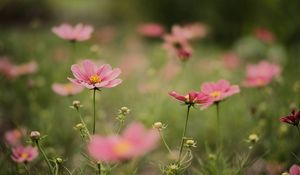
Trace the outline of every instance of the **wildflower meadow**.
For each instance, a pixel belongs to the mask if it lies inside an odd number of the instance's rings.
[[[116,2],[91,0],[60,1],[56,0],[42,1],[3,0],[0,4],[0,168],[0,175],[300,175],[300,44],[299,1],[295,0],[288,1],[245,0],[244,4],[237,0],[225,2],[204,0],[172,1],[168,0],[160,1],[133,0]]]

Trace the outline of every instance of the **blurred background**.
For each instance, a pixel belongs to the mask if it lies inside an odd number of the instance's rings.
[[[280,65],[282,70],[281,77],[267,87],[256,89],[241,87],[241,93],[224,102],[221,107],[222,124],[226,153],[223,165],[228,175],[235,167],[235,154],[239,153],[243,154],[249,148],[245,141],[250,133],[259,134],[260,142],[251,157],[257,164],[246,167],[248,174],[278,174],[288,169],[291,164],[298,163],[300,154],[298,136],[293,128],[279,122],[279,117],[288,114],[292,108],[299,108],[300,100],[300,57],[300,0],[142,0],[0,0],[0,57],[8,57],[13,63],[18,64],[35,61],[39,67],[35,73],[13,79],[0,75],[0,134],[2,139],[6,131],[16,128],[23,131],[24,143],[29,140],[28,133],[32,130],[38,130],[47,137],[44,142],[47,154],[53,157],[60,156],[67,160],[66,166],[73,168],[85,161],[79,153],[83,146],[78,132],[72,128],[79,122],[76,112],[69,108],[73,100],[80,100],[84,107],[82,113],[88,124],[91,124],[92,108],[92,92],[86,89],[78,95],[67,97],[61,97],[52,90],[52,83],[68,83],[67,77],[72,77],[70,66],[85,58],[89,58],[100,63],[108,63],[115,67],[121,67],[123,83],[118,87],[97,93],[97,106],[99,133],[112,133],[117,124],[116,118],[119,108],[126,106],[132,110],[127,121],[141,120],[149,127],[158,120],[169,125],[164,134],[175,150],[179,142],[185,113],[185,108],[169,96],[168,92],[175,90],[181,93],[185,93],[191,90],[199,90],[201,83],[225,78],[233,84],[242,85],[247,64],[267,60]],[[184,63],[175,58],[170,58],[162,46],[163,38],[146,38],[137,29],[140,24],[149,23],[157,23],[165,27],[165,33],[170,33],[172,26],[176,24],[182,25],[199,22],[206,26],[207,33],[203,39],[192,42],[194,52],[192,58]],[[192,110],[189,134],[197,139],[196,157],[194,160],[195,174],[202,174],[197,171],[204,168],[200,161],[211,161],[211,154],[217,146],[215,142],[216,132],[215,108],[213,107],[207,110]],[[74,44],[61,39],[52,32],[51,28],[65,22],[73,24],[82,23],[92,25],[95,29],[90,40]],[[159,169],[155,160],[165,158],[165,151],[162,145],[154,154],[141,161],[139,174],[159,174]],[[10,167],[0,172],[5,175],[19,172],[7,153],[0,155],[0,167]],[[271,33],[272,42],[265,41],[257,36],[257,28]],[[32,167],[36,174],[42,173],[37,170],[45,166],[39,158]],[[233,63],[227,60],[226,55],[233,56]],[[208,167],[204,166],[205,172],[215,172]]]

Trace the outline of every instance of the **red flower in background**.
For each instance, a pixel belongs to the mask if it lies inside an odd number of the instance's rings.
[[[300,175],[300,166],[299,166],[295,164],[290,168],[289,173],[291,175]]]
[[[257,28],[255,31],[255,36],[262,41],[268,43],[273,43],[275,41],[275,37],[273,33],[269,30],[265,28]]]
[[[300,118],[300,111],[296,112],[296,110],[292,110],[291,114],[287,116],[282,117],[281,116],[280,121],[286,123],[296,126],[300,125],[299,124]]]
[[[138,29],[137,29],[140,34],[147,37],[159,37],[163,35],[164,31],[164,27],[161,25],[157,23],[144,23],[146,24],[142,24],[138,26]]]

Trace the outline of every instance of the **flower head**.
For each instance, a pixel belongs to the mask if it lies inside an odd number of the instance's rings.
[[[52,84],[52,90],[59,95],[64,96],[70,96],[80,93],[83,89],[83,87],[72,83],[61,84],[59,83],[56,83]]]
[[[208,97],[202,94],[203,93],[195,92],[190,92],[186,95],[181,95],[174,91],[173,91],[169,93],[169,95],[180,101],[184,102],[187,105],[191,105],[198,104],[206,106],[207,105],[211,103],[211,102]]]
[[[103,161],[111,163],[126,160],[137,157],[142,156],[156,147],[159,137],[155,130],[146,130],[142,124],[138,123],[132,123],[124,130],[123,134],[119,136],[113,135],[107,137],[97,136],[93,136],[87,148],[89,153],[92,157],[98,161]]]
[[[88,25],[78,24],[75,26],[74,27],[69,24],[64,23],[59,26],[55,27],[52,28],[52,32],[54,33],[61,38],[66,40],[75,42],[76,41],[83,41],[88,40],[91,36],[91,34],[93,31],[94,30],[92,26]]]
[[[159,24],[155,23],[147,23],[139,25],[137,31],[138,29],[138,32],[144,36],[149,37],[160,37],[164,32],[164,27]]]
[[[6,131],[4,136],[5,140],[6,143],[11,146],[16,146],[20,144],[21,142],[22,135],[21,131],[17,129],[13,129],[13,130]]]
[[[13,160],[14,161],[18,163],[25,163],[33,161],[38,155],[38,151],[36,147],[29,146],[25,147],[21,146],[17,146],[19,147],[12,148],[12,153],[11,157]]]
[[[300,125],[299,124],[300,118],[300,111],[297,112],[296,110],[292,110],[291,114],[287,116],[282,117],[281,116],[280,121],[286,123],[296,126]]]
[[[251,64],[247,66],[246,71],[246,78],[243,83],[245,87],[261,87],[266,85],[270,83],[274,78],[279,76],[281,72],[281,68],[278,65],[270,63],[266,61],[261,61],[261,62],[255,65]]]
[[[275,37],[273,33],[271,33],[273,32],[265,28],[257,28],[255,31],[255,36],[262,41],[266,43],[273,43],[275,41]]]
[[[110,88],[114,87],[120,84],[122,80],[116,78],[120,75],[121,71],[119,68],[112,69],[110,65],[109,64],[105,64],[99,67],[98,67],[93,63],[89,60],[85,60],[82,62],[83,68],[84,69],[80,69],[79,65],[76,64],[72,65],[71,69],[75,79],[69,78],[68,79],[75,84],[83,86],[89,89]]]
[[[289,174],[292,175],[300,175],[300,166],[299,166],[295,164],[289,169]]]
[[[230,85],[230,83],[226,80],[220,80],[217,82],[209,82],[202,84],[201,89],[201,93],[209,98],[212,103],[208,104],[210,105],[214,103],[219,102],[225,99],[230,96],[231,96],[240,92],[240,89],[238,85]],[[208,107],[207,105],[206,107]]]

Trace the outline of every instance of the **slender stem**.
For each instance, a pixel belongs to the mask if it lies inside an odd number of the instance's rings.
[[[296,125],[298,131],[299,137],[300,135],[300,130],[299,125]]]
[[[164,144],[169,153],[173,153],[172,152],[170,148],[165,140],[163,135],[161,131],[161,130],[158,129],[158,131],[162,141],[163,141]]]
[[[222,145],[222,138],[220,130],[221,125],[220,118],[219,101],[218,103],[217,101],[216,106],[217,120],[217,136],[219,140],[219,144]]]
[[[55,164],[55,175],[58,175],[59,170],[59,166],[56,162]]]
[[[99,163],[97,163],[98,173],[98,175],[101,175],[101,164]]]
[[[191,106],[192,105],[188,105],[187,111],[185,124],[182,136],[181,144],[180,149],[178,160],[178,164],[180,165],[181,158],[184,144],[184,142],[186,134],[187,126],[188,124],[189,114]]]
[[[29,170],[25,162],[24,165],[27,175],[31,175]]]
[[[50,171],[52,175],[54,175],[53,170],[51,169],[53,169],[51,164],[48,158],[42,148],[41,145],[40,145],[38,140],[36,140],[36,144],[39,150],[42,154],[45,160]]]
[[[96,113],[95,104],[96,102],[95,101],[96,89],[94,89],[93,92],[93,108],[94,112],[93,123],[93,134],[95,134],[96,124]]]
[[[117,129],[117,134],[119,134],[120,133],[122,128],[124,124],[123,120],[122,122],[121,120],[119,123],[118,131]]]
[[[78,107],[77,109],[76,109],[79,115],[80,120],[82,124],[83,124],[86,131],[88,135],[89,139],[91,138],[90,133],[87,127],[85,126],[87,126],[84,121],[83,119],[80,111]]]

